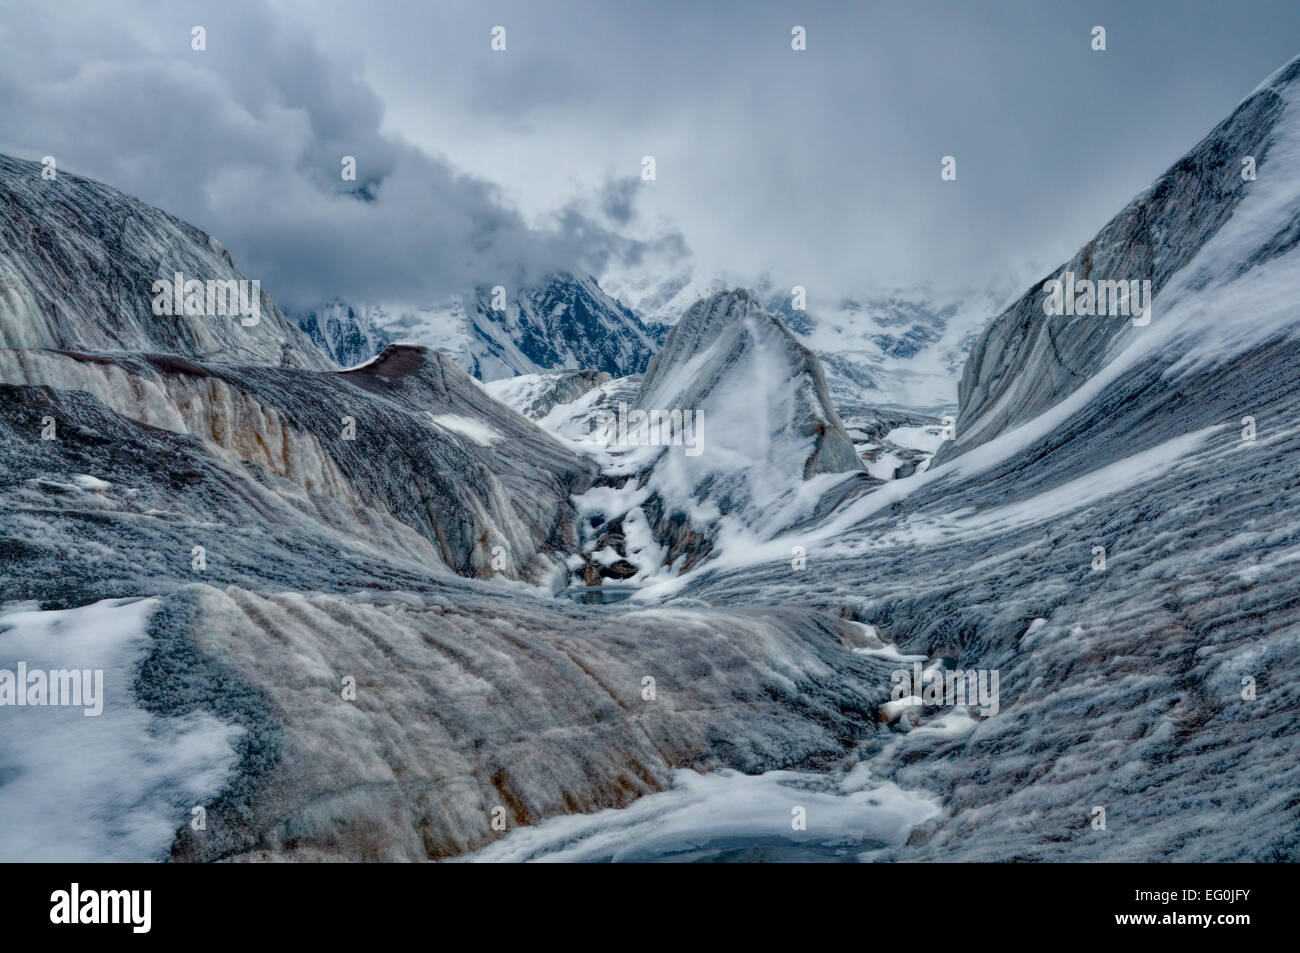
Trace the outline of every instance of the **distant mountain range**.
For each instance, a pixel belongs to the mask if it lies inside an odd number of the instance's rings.
[[[666,279],[613,277],[605,281],[609,291],[634,310],[657,339],[698,301],[739,286],[750,291],[769,313],[779,317],[803,344],[820,357],[830,395],[838,407],[862,405],[903,409],[933,415],[956,409],[956,387],[966,355],[983,325],[1000,310],[1016,286],[1008,279],[991,280],[989,288],[942,292],[926,288],[878,289],[856,293],[828,293],[805,287],[803,308],[796,307],[793,284],[776,283],[769,275],[704,277],[689,271]]]
[[[492,308],[491,290],[483,287],[432,306],[348,303],[338,299],[305,312],[297,319],[300,328],[335,362],[347,367],[373,356],[389,343],[403,341],[440,349],[473,376],[485,381],[552,370],[585,368],[619,377],[642,372],[673,326],[695,303],[743,286],[821,359],[829,392],[837,405],[889,407],[936,415],[956,408],[957,386],[965,356],[983,324],[997,311],[1004,292],[934,295],[922,289],[811,301],[806,308],[796,308],[790,288],[777,286],[768,278],[732,282],[683,276],[641,283],[614,278],[608,292],[593,277],[560,273],[508,296],[504,311]]]
[[[298,319],[299,327],[336,363],[347,367],[373,356],[391,342],[405,342],[428,346],[444,352],[472,376],[485,381],[555,369],[587,369],[622,376],[643,371],[658,343],[635,313],[602,291],[594,278],[560,272],[549,276],[533,288],[503,289],[499,303],[491,287],[482,286],[430,305],[393,303],[355,304],[336,299],[304,313]]]
[[[0,860],[439,860],[458,856],[575,859],[842,859],[916,861],[1278,861],[1299,859],[1300,507],[1295,496],[1300,427],[1300,57],[1275,72],[1067,261],[1029,286],[979,332],[962,371],[955,427],[936,434],[900,412],[844,414],[818,352],[848,354],[878,390],[911,379],[918,398],[982,309],[892,296],[785,314],[769,290],[723,290],[689,306],[665,336],[583,276],[510,292],[501,310],[485,288],[433,309],[331,305],[299,331],[263,292],[257,325],[226,315],[157,316],[150,286],[177,273],[236,283],[244,276],[212,237],[142,202],[75,175],[42,181],[39,164],[0,157],[0,628],[9,664],[104,673],[102,719],[25,701],[0,736]],[[1047,313],[1043,287],[1068,272],[1100,281],[1150,281],[1155,317]],[[623,603],[590,605],[580,598],[607,579],[637,587]],[[439,345],[390,343],[346,372],[329,361],[358,359],[383,339],[429,333]],[[935,452],[915,468],[880,442]],[[994,696],[950,695],[967,674]],[[811,805],[806,830],[791,826],[791,805]],[[649,417],[651,430],[621,424],[628,407]]]

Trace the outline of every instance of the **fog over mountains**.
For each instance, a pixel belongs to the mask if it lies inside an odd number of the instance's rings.
[[[805,345],[818,354],[832,394],[845,405],[869,404],[933,415],[956,409],[955,388],[966,354],[983,324],[1008,295],[1009,288],[956,295],[915,289],[839,298],[809,304],[804,286],[777,287],[769,277],[750,280],[715,277],[706,281],[682,275],[659,281],[611,276],[612,295],[592,277],[557,273],[534,288],[502,289],[503,306],[493,307],[492,289],[484,287],[436,305],[352,305],[338,299],[306,311],[296,319],[302,331],[337,363],[346,367],[369,358],[393,340],[420,344],[448,352],[467,372],[485,381],[557,368],[589,368],[619,376],[640,373],[673,324],[696,302],[738,287],[745,287]]]
[[[0,857],[9,860],[841,859],[846,860],[1294,860],[1300,858],[1300,615],[1300,503],[1300,57],[1282,66],[1068,260],[1025,289],[985,288],[959,299],[895,292],[792,303],[792,284],[715,288],[714,276],[620,275],[606,289],[588,274],[553,272],[541,282],[412,304],[331,301],[287,315],[260,289],[257,316],[157,313],[155,282],[249,280],[217,239],[106,184],[0,155],[0,666],[103,671],[103,714],[33,703],[0,712]],[[1085,281],[1151,281],[1151,317],[1044,313],[1044,283],[1069,273]],[[998,673],[994,704],[899,704],[896,671]]]

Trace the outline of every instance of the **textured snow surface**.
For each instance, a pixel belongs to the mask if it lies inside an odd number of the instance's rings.
[[[391,346],[380,359],[354,371],[327,373],[252,367],[210,366],[147,355],[91,356],[44,351],[0,350],[0,382],[46,386],[93,395],[114,411],[153,427],[201,438],[214,458],[232,467],[255,466],[283,499],[358,540],[400,549],[409,557],[442,564],[461,574],[489,574],[494,546],[504,549],[506,575],[543,581],[556,571],[561,554],[575,547],[568,496],[588,485],[593,468],[484,392],[452,362],[423,348]],[[31,410],[25,434],[38,436],[42,413]],[[104,462],[103,473],[120,478],[121,462]],[[194,504],[179,500],[170,504],[181,512],[193,511]],[[123,430],[125,422],[112,422],[104,432]],[[347,419],[355,426],[351,439],[344,436]],[[110,494],[102,505],[118,505]],[[210,545],[207,535],[194,544]]]
[[[1244,102],[1197,146],[1119,214],[1071,260],[1047,278],[1060,278],[1065,271],[1098,279],[1149,279],[1154,295],[1152,322],[1143,328],[1122,317],[1045,317],[1041,281],[987,327],[973,348],[962,379],[956,443],[940,453],[941,460],[969,449],[1044,412],[1080,388],[1113,378],[1137,360],[1150,360],[1158,349],[1224,360],[1228,352],[1259,344],[1295,323],[1287,308],[1295,266],[1296,218],[1300,211],[1300,125],[1295,101],[1300,62],[1293,62]],[[1258,180],[1242,181],[1241,156],[1257,159]]]
[[[968,365],[957,444],[926,472],[886,485],[808,527],[741,555],[732,552],[660,590],[717,604],[788,600],[852,613],[905,652],[954,659],[960,667],[1000,670],[1001,710],[993,719],[974,719],[956,740],[943,731],[915,729],[862,746],[876,775],[938,795],[945,815],[920,826],[897,856],[902,859],[1232,860],[1297,859],[1300,843],[1297,683],[1300,676],[1300,591],[1291,568],[1300,551],[1300,516],[1293,505],[1300,446],[1300,349],[1297,345],[1297,117],[1277,89],[1293,98],[1300,62],[1292,63],[1216,132],[1234,143],[1201,145],[1138,203],[1150,243],[1140,253],[1153,262],[1172,262],[1148,328],[1081,318],[1049,332],[1042,313],[1014,309],[989,328]],[[1239,151],[1264,145],[1260,179],[1238,195]],[[808,548],[807,570],[792,573],[787,553],[796,542]],[[1153,212],[1151,202],[1172,187],[1186,199]],[[1119,227],[1113,222],[1089,248],[1099,258]],[[1062,356],[1073,354],[1086,374],[1060,375]],[[1107,807],[1108,830],[1091,829],[1092,807]],[[1242,439],[1246,415],[1256,420],[1256,440]],[[1106,547],[1106,569],[1093,570],[1097,546]],[[1256,698],[1242,697],[1245,678],[1254,679]]]
[[[701,452],[691,456],[681,447],[642,447],[618,462],[620,472],[633,473],[649,464],[654,468],[645,484],[660,495],[670,511],[683,511],[692,524],[707,525],[719,513],[739,532],[767,535],[808,514],[829,484],[861,472],[863,467],[829,400],[818,361],[746,291],[723,293],[693,307],[674,328],[649,365],[634,405],[642,409],[692,410],[699,421]]]
[[[677,608],[611,612],[577,606],[497,573],[490,581],[454,577],[417,542],[426,538],[395,520],[382,521],[369,505],[342,510],[336,499],[229,456],[194,434],[144,426],[111,410],[87,391],[0,384],[0,541],[5,555],[4,600],[41,598],[54,609],[133,591],[162,594],[150,628],[153,655],[136,688],[155,711],[172,714],[200,711],[244,729],[236,769],[208,806],[209,830],[201,836],[187,827],[189,804],[174,811],[172,857],[196,859],[268,856],[406,859],[448,856],[491,841],[491,810],[502,805],[514,827],[558,814],[620,806],[670,785],[674,768],[766,770],[839,759],[872,726],[870,713],[880,700],[870,662],[851,653],[863,640],[851,623],[797,609],[755,612]],[[431,378],[403,364],[424,356],[397,350],[365,372],[364,388],[434,405]],[[452,366],[444,381],[487,403],[473,412],[516,436],[491,447],[494,453],[526,440],[531,424],[491,400]],[[383,472],[411,459],[423,440],[448,453],[438,429],[426,424],[388,445],[356,448]],[[351,375],[324,374],[293,407],[301,413]],[[389,484],[384,494],[437,475],[436,459]],[[113,474],[108,490],[80,488],[74,474]],[[39,422],[48,415],[59,421],[59,438],[42,442]],[[361,482],[358,460],[339,464],[354,488]],[[526,455],[536,460],[548,439],[535,430]],[[292,393],[294,375],[276,368],[266,372]],[[356,678],[356,701],[342,699],[343,678]],[[552,518],[559,501],[523,507]],[[194,568],[194,545],[206,546],[206,568]],[[462,476],[473,463],[469,456],[451,458]],[[645,678],[658,682],[654,700],[643,697]],[[75,856],[96,857],[102,845],[84,845]],[[384,404],[390,427],[403,419]],[[353,524],[370,513],[369,533]]]
[[[100,747],[133,766],[142,725],[157,744],[98,824],[63,830],[85,785],[60,721],[36,750],[23,732],[0,735],[25,774],[0,773],[6,852],[34,854],[38,838],[75,858],[169,855],[178,859],[490,859],[1210,860],[1300,860],[1300,584],[1300,341],[1300,119],[1293,107],[1300,60],[1286,67],[1087,245],[1070,268],[1150,273],[1157,290],[1153,322],[1046,318],[1032,290],[984,331],[964,373],[956,441],[943,441],[930,464],[883,484],[869,476],[857,452],[927,453],[935,420],[855,406],[846,425],[831,407],[819,360],[750,294],[727,291],[679,320],[641,377],[534,380],[485,389],[438,353],[397,345],[357,370],[336,373],[152,354],[15,350],[0,354],[0,603],[26,653],[53,659],[60,620],[81,620],[66,633],[116,671],[132,670],[134,705]],[[891,704],[893,671],[911,666],[999,672],[999,713],[988,718],[964,707]],[[620,406],[703,411],[699,457],[673,447],[605,447],[594,436],[600,412]],[[634,580],[641,590],[627,602],[587,607],[551,595],[581,572]],[[22,786],[43,771],[64,783],[68,799],[39,804]],[[189,830],[189,799],[209,807],[207,833]],[[1259,180],[1240,183],[1240,154],[1258,155]],[[806,808],[807,832],[790,826],[796,807]],[[1091,827],[1094,807],[1106,807],[1107,829]]]
[[[602,568],[594,577],[589,570],[581,581],[591,584],[610,574],[633,584],[684,571],[718,548],[744,548],[810,516],[833,495],[868,475],[831,405],[818,360],[748,293],[737,289],[698,303],[674,327],[642,378],[618,378],[590,388],[566,404],[556,404],[538,424],[602,467],[596,487],[575,498],[585,553]],[[622,431],[635,432],[631,414],[677,414],[690,421],[689,436],[676,441],[624,439]],[[618,434],[611,439],[609,414],[620,419]],[[516,399],[528,399],[534,385],[529,381]]]
[[[491,395],[530,419],[537,420],[546,416],[559,405],[570,404],[592,389],[610,381],[610,374],[601,371],[564,370],[543,372],[501,379],[487,383],[485,388]]]
[[[26,661],[29,670],[103,670],[103,713],[88,717],[81,707],[6,707],[0,710],[5,726],[0,739],[0,861],[142,861],[166,859],[180,819],[218,793],[237,762],[234,744],[242,730],[202,710],[163,716],[142,706],[134,690],[136,671],[150,650],[146,626],[158,600],[105,600],[75,609],[40,612],[35,606],[0,608],[0,666],[13,672],[18,661]]]

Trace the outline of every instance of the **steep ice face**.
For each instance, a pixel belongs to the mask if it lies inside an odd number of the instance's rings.
[[[696,409],[707,413],[712,443],[724,451],[711,462],[747,466],[761,461],[771,467],[797,467],[800,478],[861,469],[851,444],[831,404],[818,360],[748,293],[736,290],[697,304],[678,322],[648,367],[636,400],[640,407]],[[729,452],[739,453],[740,459],[728,460]]]
[[[604,293],[591,277],[560,274],[534,288],[523,289],[517,297],[514,312],[508,308],[503,322],[511,329],[511,340],[539,368],[578,368],[605,372],[617,377],[642,372],[655,346],[637,316]],[[476,309],[480,315],[492,316],[490,296],[485,289],[478,289]]]
[[[99,183],[62,171],[52,180],[43,179],[41,164],[0,155],[0,346],[30,348],[120,349],[165,352],[203,360],[240,361],[323,369],[331,366],[327,358],[282,314],[269,294],[245,284],[250,305],[256,302],[256,324],[239,314],[155,315],[155,280],[174,284],[176,274],[200,282],[248,281],[224,248],[210,236],[164,212]],[[227,302],[214,300],[217,310]],[[202,306],[207,307],[206,283]]]
[[[962,377],[956,441],[940,452],[943,460],[978,446],[1057,405],[1091,381],[1121,352],[1166,345],[1175,334],[1172,315],[1183,300],[1205,294],[1285,255],[1295,246],[1296,195],[1293,187],[1300,64],[1300,59],[1283,68],[1241,103],[1232,114],[1113,219],[1068,262],[1036,284],[985,329],[974,346]],[[1106,317],[1082,314],[1047,316],[1044,287],[1048,280],[1067,281],[1067,273],[1076,281],[1149,281],[1153,302],[1149,325],[1121,316]],[[1243,159],[1253,158],[1258,178],[1250,181],[1243,174]],[[1242,308],[1232,316],[1243,322],[1254,319]]]
[[[323,337],[327,354],[381,347],[381,342],[400,341],[425,345],[446,353],[475,378],[488,381],[554,369],[584,369],[620,376],[642,371],[656,344],[635,314],[605,293],[592,277],[558,273],[534,286],[505,290],[503,306],[493,288],[485,286],[432,305],[389,303],[352,307],[340,303],[320,308],[298,319],[305,332]]]

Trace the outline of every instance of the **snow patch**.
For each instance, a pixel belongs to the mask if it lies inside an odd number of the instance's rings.
[[[39,611],[27,605],[0,608],[0,667],[12,669],[21,660],[32,670],[90,669],[104,672],[104,709],[99,717],[86,717],[80,707],[1,707],[0,721],[0,862],[135,862],[165,859],[177,830],[189,820],[191,808],[219,793],[236,762],[235,743],[244,730],[201,711],[177,717],[161,717],[139,707],[131,693],[136,671],[150,645],[146,628],[157,599],[110,599],[75,609]]]
[[[455,414],[439,414],[428,414],[430,421],[441,428],[469,438],[481,446],[487,447],[505,438],[493,428],[480,420]]]

